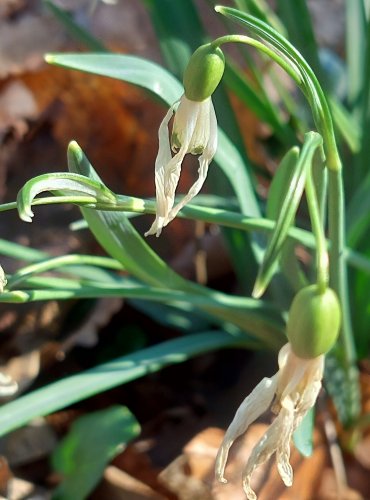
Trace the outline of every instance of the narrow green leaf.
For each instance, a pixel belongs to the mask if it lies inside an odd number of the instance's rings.
[[[0,255],[11,257],[15,259],[34,262],[48,257],[47,253],[40,250],[24,246],[4,239],[0,239]]]
[[[265,0],[234,0],[234,4],[238,9],[251,15],[258,18],[264,22],[270,25],[279,32],[284,35],[286,34],[285,28],[281,21],[270,6]]]
[[[357,153],[360,149],[361,132],[357,121],[349,113],[347,109],[337,100],[333,99],[329,99],[331,111],[333,116],[334,123],[338,131],[343,139],[349,147],[352,153]]]
[[[348,90],[348,100],[350,107],[354,112],[355,116],[359,117],[361,113],[361,95],[366,86],[364,79],[364,68],[366,61],[365,57],[366,49],[366,23],[367,25],[365,6],[363,0],[352,0],[345,3],[346,11],[346,62],[348,74],[347,82]]]
[[[158,371],[166,366],[182,362],[192,357],[226,347],[238,347],[243,346],[243,335],[233,337],[220,331],[213,331],[188,336],[165,342],[116,359],[81,373],[57,381],[4,405],[0,409],[0,436],[24,425],[34,418],[51,413],[99,393],[126,383],[151,373]]]
[[[41,193],[46,191],[51,192],[55,191],[81,195],[93,198],[98,202],[116,204],[116,196],[102,183],[77,174],[61,172],[61,173],[44,174],[31,179],[27,182],[19,192],[17,196],[17,202],[19,215],[21,219],[27,222],[32,222],[32,218],[34,214],[31,208],[34,198]]]
[[[266,43],[261,43],[257,40],[251,39],[250,43],[255,46],[264,53],[266,53],[276,62],[292,77],[303,93],[310,105],[314,121],[319,132],[323,137],[323,143],[328,167],[334,171],[340,170],[341,162],[338,153],[331,115],[327,100],[315,74],[310,66],[298,50],[287,40],[275,30],[265,23],[254,17],[234,9],[217,5],[216,11],[242,25],[252,31],[257,37],[261,38]]]
[[[311,16],[305,0],[295,0],[294,6],[285,0],[277,0],[277,5],[278,13],[287,30],[290,42],[300,51],[312,68],[317,76],[322,80],[322,72],[317,45],[311,20]]]
[[[39,276],[25,277],[18,290],[3,292],[0,296],[0,302],[25,302],[45,300],[61,300],[83,298],[117,297],[148,300],[173,305],[189,305],[206,312],[210,321],[214,324],[222,325],[226,321],[236,325],[245,332],[249,340],[255,343],[262,342],[267,346],[273,349],[278,349],[285,340],[283,319],[279,310],[269,303],[239,296],[231,296],[218,292],[211,292],[206,295],[144,285],[131,278],[121,278],[117,276],[115,280],[107,281],[77,280],[57,277]]]
[[[280,255],[283,245],[286,240],[289,229],[292,224],[302,196],[305,184],[307,172],[312,163],[313,157],[317,149],[322,146],[322,139],[320,135],[314,132],[311,132],[306,135],[300,156],[292,175],[289,186],[279,212],[275,228],[268,244],[258,275],[253,293],[253,297],[259,297],[263,294],[271,279],[276,269],[278,259]]]
[[[117,54],[77,54],[46,54],[45,59],[48,63],[62,67],[122,80],[146,89],[165,103],[170,106],[180,98],[183,92],[183,88],[179,81],[166,70],[156,63],[147,60],[136,56]]]
[[[352,198],[347,210],[346,216],[347,224],[347,240],[350,247],[356,248],[363,237],[367,238],[370,224],[370,198],[369,194],[370,190],[370,172],[368,172],[366,176],[362,179],[362,182]]]
[[[362,92],[360,102],[360,129],[362,133],[361,142],[361,147],[355,163],[355,175],[356,185],[361,185],[364,177],[369,172],[370,144],[370,20],[369,18],[366,28],[366,45],[364,59],[362,81]]]
[[[266,207],[266,214],[269,219],[278,220],[283,203],[286,198],[289,194],[289,190],[292,182],[296,166],[299,159],[299,147],[292,147],[283,158],[275,173],[269,189]],[[280,258],[280,267],[285,277],[295,291],[297,291],[308,283],[307,282],[298,262],[295,252],[295,246],[291,240],[286,240],[282,246]]]
[[[203,314],[192,305],[187,303],[174,305],[170,305],[162,303],[154,303],[150,301],[133,299],[128,302],[135,308],[151,318],[158,323],[166,327],[182,331],[186,334],[199,332],[210,328],[211,318],[207,319],[205,314]]]
[[[60,272],[70,273],[81,278],[85,278],[97,281],[114,281],[114,274],[105,272],[101,267],[116,270],[122,270],[124,269],[118,261],[106,257],[89,255],[78,255],[70,254],[57,257],[43,259],[34,264],[24,267],[8,278],[7,290],[10,290],[21,283],[26,279],[37,274],[53,270]]]
[[[274,175],[271,183],[269,189],[266,206],[266,215],[268,219],[276,220],[280,214],[284,200],[289,192],[296,166],[298,163],[300,151],[298,147],[294,146],[284,155]]]
[[[68,433],[53,452],[52,457],[52,463],[55,472],[62,476],[62,481],[53,493],[53,500],[64,500],[68,499],[83,500],[88,496],[100,481],[106,466],[118,453],[122,452],[126,445],[140,433],[140,426],[131,412],[125,407],[116,405],[81,417],[74,421]]]

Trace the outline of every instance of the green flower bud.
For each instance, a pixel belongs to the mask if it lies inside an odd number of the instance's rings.
[[[214,47],[209,43],[199,47],[192,55],[186,68],[184,73],[183,82],[186,97],[190,100],[195,101],[203,101],[212,95],[222,78],[225,66],[225,61],[223,51],[218,47]]]
[[[316,284],[304,288],[298,292],[293,301],[290,309],[287,327],[287,335],[293,351],[299,358],[314,358],[329,351],[335,343],[338,336],[341,322],[341,314],[339,301],[335,293],[332,289],[328,288],[322,293]]]

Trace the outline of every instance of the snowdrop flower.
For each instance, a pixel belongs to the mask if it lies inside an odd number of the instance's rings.
[[[150,229],[146,232],[145,236],[155,234],[159,236],[162,230],[193,197],[197,195],[202,187],[207,175],[209,165],[215,155],[217,147],[217,122],[211,96],[221,79],[224,69],[224,57],[220,48],[207,44],[198,48],[192,56],[184,74],[184,86],[185,92],[181,99],[172,106],[161,123],[158,134],[159,140],[159,148],[155,164],[156,206],[156,218]],[[176,189],[180,178],[182,163],[186,154],[199,155],[198,178],[188,192],[178,204],[174,206]],[[169,123],[174,112],[175,114],[171,137],[169,130]],[[178,103],[176,112],[174,110]]]
[[[321,387],[323,374],[325,353],[329,351],[338,336],[340,325],[340,307],[335,293],[330,289],[321,292],[315,284],[301,290],[293,301],[288,320],[287,333],[290,342],[283,346],[278,355],[279,370],[273,377],[263,379],[243,402],[237,411],[233,420],[226,432],[217,456],[215,469],[216,477],[220,482],[227,483],[224,474],[230,448],[235,440],[244,433],[257,418],[269,408],[276,416],[269,428],[253,449],[243,472],[243,487],[248,500],[256,500],[257,496],[251,487],[251,478],[255,469],[269,459],[276,452],[276,460],[279,473],[286,486],[291,486],[293,481],[293,472],[289,462],[290,454],[290,443],[292,435],[310,408],[314,406]]]

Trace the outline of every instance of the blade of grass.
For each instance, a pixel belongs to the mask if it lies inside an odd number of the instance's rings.
[[[286,28],[288,33],[288,37],[290,41],[302,54],[318,77],[320,81],[323,81],[323,74],[319,58],[318,49],[311,20],[311,16],[307,6],[306,0],[295,0],[294,6],[285,0],[277,0],[278,13]]]
[[[366,55],[366,14],[363,0],[352,0],[345,3],[346,11],[346,60],[348,75],[347,81],[348,89],[348,103],[355,116],[359,118],[361,114],[361,94],[365,88],[364,73],[363,69],[366,62],[365,53]]]
[[[284,26],[279,18],[272,9],[268,3],[264,0],[234,0],[234,3],[237,9],[250,14],[268,24],[281,33],[281,34],[286,35],[286,30]]]
[[[162,302],[175,305],[179,303],[190,304],[213,316],[213,322],[218,324],[227,321],[237,326],[244,331],[253,342],[260,341],[271,348],[280,348],[284,340],[284,324],[280,311],[268,303],[242,297],[226,295],[220,292],[214,292],[208,296],[187,292],[143,285],[131,279],[121,279],[117,278],[115,282],[95,282],[87,280],[80,281],[66,278],[33,276],[25,278],[20,289],[0,294],[0,302],[29,302],[54,299],[55,300],[62,300],[82,298],[114,297],[149,300],[155,302]]]
[[[4,405],[0,409],[0,435],[4,435],[9,432],[22,426],[37,417],[49,414],[92,396],[162,369],[166,366],[183,362],[192,357],[223,348],[236,347],[244,347],[244,335],[233,337],[220,331],[211,331],[192,335],[165,342],[113,360],[76,375],[67,377]]]
[[[301,199],[305,184],[307,172],[312,163],[314,155],[317,149],[322,147],[322,137],[313,131],[306,134],[301,153],[293,171],[284,200],[281,206],[274,231],[270,239],[260,268],[258,274],[253,293],[253,297],[260,297],[264,292],[277,268],[278,259],[280,256],[283,245],[286,240],[289,228],[292,224]]]
[[[364,176],[366,176],[369,170],[370,146],[370,19],[367,23],[366,32],[366,46],[364,60],[362,82],[362,93],[360,101],[360,108],[361,112],[360,121],[361,125],[360,130],[362,131],[361,146],[359,153],[356,159],[356,166],[355,175],[356,185],[361,186]]]

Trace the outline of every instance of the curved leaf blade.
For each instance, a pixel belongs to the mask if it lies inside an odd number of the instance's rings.
[[[24,425],[34,418],[42,415],[46,415],[94,395],[157,371],[167,366],[185,361],[191,357],[222,348],[243,346],[243,335],[234,337],[221,331],[211,331],[192,335],[165,342],[113,360],[78,374],[57,381],[11,402],[4,405],[0,408],[0,436]]]

